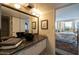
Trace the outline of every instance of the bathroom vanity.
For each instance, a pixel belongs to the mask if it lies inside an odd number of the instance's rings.
[[[46,37],[39,35],[40,36],[35,36],[33,41],[24,41],[20,44],[22,45],[20,45],[16,48],[12,49],[0,49],[0,55],[39,55],[46,47],[46,43],[47,37]]]

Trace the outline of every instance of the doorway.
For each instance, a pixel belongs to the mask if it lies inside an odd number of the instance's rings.
[[[61,8],[56,10],[56,19],[55,23],[56,33],[56,51],[58,54],[69,55],[67,54],[72,55],[78,55],[78,45],[79,47],[78,43],[79,39],[78,41],[78,34],[79,28],[78,30],[79,26],[78,25],[79,21],[78,23],[79,19],[78,17],[79,17],[78,13],[79,13],[78,9],[79,11],[79,6],[78,8],[79,4],[72,4],[72,5]]]
[[[9,37],[10,33],[10,17],[6,16],[3,16],[2,14],[1,19],[1,37]]]

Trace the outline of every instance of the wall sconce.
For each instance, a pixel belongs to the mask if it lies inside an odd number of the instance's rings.
[[[14,4],[14,7],[18,9],[20,9],[21,5],[20,7],[20,4]]]

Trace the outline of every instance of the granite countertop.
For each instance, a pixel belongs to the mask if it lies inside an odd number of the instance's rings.
[[[0,49],[0,55],[11,55],[25,48],[28,48],[32,46],[41,41],[45,39],[47,39],[47,37],[43,36],[39,35],[41,36],[38,35],[36,36],[34,36],[34,40],[32,42],[26,41],[24,40],[21,44],[21,45],[16,48],[12,49],[3,49],[5,50]]]

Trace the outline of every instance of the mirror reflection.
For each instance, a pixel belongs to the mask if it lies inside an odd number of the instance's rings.
[[[38,18],[33,16],[27,15],[17,11],[11,9],[3,6],[1,6],[1,28],[2,26],[1,31],[1,38],[12,37],[17,37],[17,34],[15,33],[20,32],[24,32],[29,33],[38,34]],[[32,23],[35,22],[35,24]],[[35,28],[33,28],[34,25]]]

